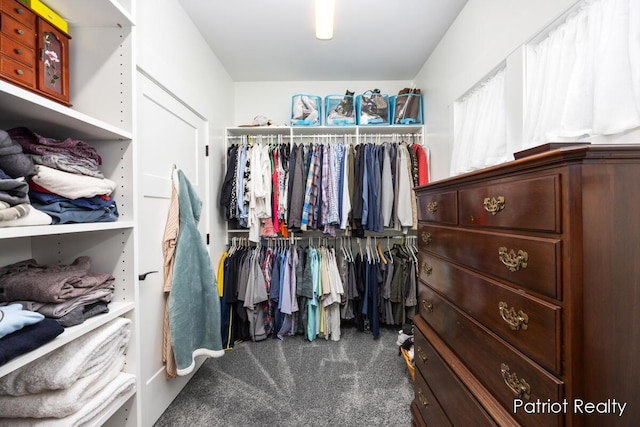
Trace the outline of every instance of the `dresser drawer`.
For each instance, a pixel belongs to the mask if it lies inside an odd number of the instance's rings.
[[[4,56],[0,56],[0,74],[5,78],[15,82],[32,88],[35,87],[35,71],[31,68]]]
[[[454,426],[496,426],[496,424],[466,387],[460,381],[456,375],[452,372],[425,338],[417,326],[414,330],[414,358],[416,366],[416,379],[422,376],[433,391],[436,398]],[[431,424],[426,420],[428,425]]]
[[[418,406],[415,400],[413,400],[410,406],[410,409],[412,417],[412,421],[411,426],[414,427],[425,427],[425,424],[421,414],[418,408]]]
[[[440,405],[434,396],[432,391],[421,374],[416,373],[415,378],[415,383],[414,387],[415,395],[414,401],[420,413],[422,419],[427,426],[452,426]]]
[[[560,175],[550,175],[548,176],[518,180],[461,190],[458,194],[459,214],[459,221],[461,225],[531,230],[560,233],[561,229]]]
[[[451,301],[467,314],[546,368],[559,375],[561,371],[561,332],[562,328],[560,307],[518,291],[465,269],[460,268],[436,256],[424,252],[419,254],[420,279]]]
[[[450,192],[434,193],[422,193],[418,195],[418,203],[417,212],[419,221],[424,221],[437,222],[449,224],[458,224],[458,218],[457,191]]]
[[[560,286],[561,258],[561,249],[560,240],[539,238],[442,227],[433,225],[419,224],[418,239],[421,251],[431,252],[452,261],[466,265],[478,271],[495,276],[522,287],[557,299],[561,298]]]
[[[36,33],[34,29],[28,27],[22,23],[13,19],[7,15],[3,14],[0,17],[1,33],[1,37],[8,37],[19,42],[28,48],[35,49],[36,41]]]
[[[28,8],[15,0],[0,0],[1,9],[2,13],[12,17],[17,21],[31,29],[35,29],[36,19],[36,15]]]
[[[432,328],[503,406],[506,410],[513,411],[514,399],[533,402],[542,401],[561,402],[564,397],[563,383],[496,336],[480,326],[454,307],[426,285],[419,284],[419,298],[420,314]],[[513,417],[525,425],[547,427],[561,425],[561,414],[542,414],[530,415],[518,410]],[[437,391],[437,387],[432,384],[432,389]],[[426,377],[430,384],[430,379]]]
[[[31,68],[35,68],[36,61],[35,58],[35,50],[27,47],[8,37],[0,37],[0,53],[16,61],[23,63]]]

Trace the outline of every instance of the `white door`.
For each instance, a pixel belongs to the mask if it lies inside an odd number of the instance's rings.
[[[190,378],[190,376],[167,380],[162,359],[162,332],[164,301],[162,289],[163,285],[163,266],[162,239],[169,206],[171,185],[171,173],[174,165],[183,171],[196,190],[203,203],[203,210],[200,222],[200,231],[205,235],[208,222],[205,147],[207,143],[207,122],[190,108],[142,73],[138,73],[137,124],[138,161],[140,170],[138,212],[139,271],[141,275],[150,271],[158,271],[139,281],[139,299],[141,396],[142,418],[143,426],[151,426],[176,396]]]

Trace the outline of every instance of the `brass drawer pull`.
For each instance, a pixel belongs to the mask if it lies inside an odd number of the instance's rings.
[[[505,196],[498,196],[497,198],[495,197],[490,198],[488,197],[484,199],[484,209],[493,215],[495,215],[499,212],[504,209],[505,205]]]
[[[428,276],[432,274],[433,269],[431,266],[430,267],[426,261],[423,261],[422,266],[422,272],[424,273]]]
[[[506,247],[499,247],[499,259],[509,270],[513,272],[517,271],[521,268],[526,268],[528,260],[528,253],[522,250],[518,250],[517,255],[513,249],[508,252]]]
[[[425,245],[429,245],[432,239],[432,237],[431,233],[426,232],[422,232],[421,235],[422,240]]]
[[[434,201],[429,203],[427,208],[429,212],[433,214],[434,213],[438,210],[438,203]]]
[[[433,312],[433,302],[429,300],[423,299],[422,302],[423,307],[426,311],[430,313]]]
[[[426,408],[428,406],[428,402],[421,390],[418,390],[417,395],[418,393],[418,399],[419,399],[422,406]]]
[[[428,360],[428,358],[421,347],[418,346],[417,349],[417,353],[418,357],[422,362],[426,364]]]
[[[502,362],[501,367],[501,371],[503,379],[505,383],[513,393],[516,398],[521,398],[529,400],[531,393],[531,388],[529,384],[523,379],[518,379],[517,374],[509,372],[509,366]]]
[[[528,327],[528,315],[521,310],[516,313],[515,308],[509,308],[506,302],[501,301],[499,304],[499,311],[502,318],[510,327],[513,330],[517,330],[521,329],[526,330]]]

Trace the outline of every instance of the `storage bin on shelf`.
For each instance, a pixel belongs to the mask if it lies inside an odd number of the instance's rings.
[[[407,93],[405,94],[399,94],[391,97],[392,111],[392,125],[414,125],[423,123],[423,118],[422,97],[420,93]]]
[[[353,95],[346,94],[344,95],[327,95],[324,100],[325,118],[325,125],[332,126],[355,125],[356,122],[355,117],[355,100]]]
[[[369,91],[357,96],[356,101],[357,124],[362,125],[389,125],[389,99],[388,95],[379,93],[376,89],[376,91]]]
[[[291,117],[291,126],[321,126],[322,110],[322,100],[320,96],[305,94],[297,94],[292,96]]]

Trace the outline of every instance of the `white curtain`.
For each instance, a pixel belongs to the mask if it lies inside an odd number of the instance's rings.
[[[527,77],[524,116],[523,149],[552,141],[577,140],[592,136],[617,134],[640,127],[640,0],[589,0],[581,3],[579,8],[537,45],[527,47]]]
[[[476,88],[468,95],[454,103],[454,142],[450,172],[455,175],[504,162],[513,158],[512,153],[507,151],[506,110],[505,90],[506,84],[506,73],[504,68]]]

